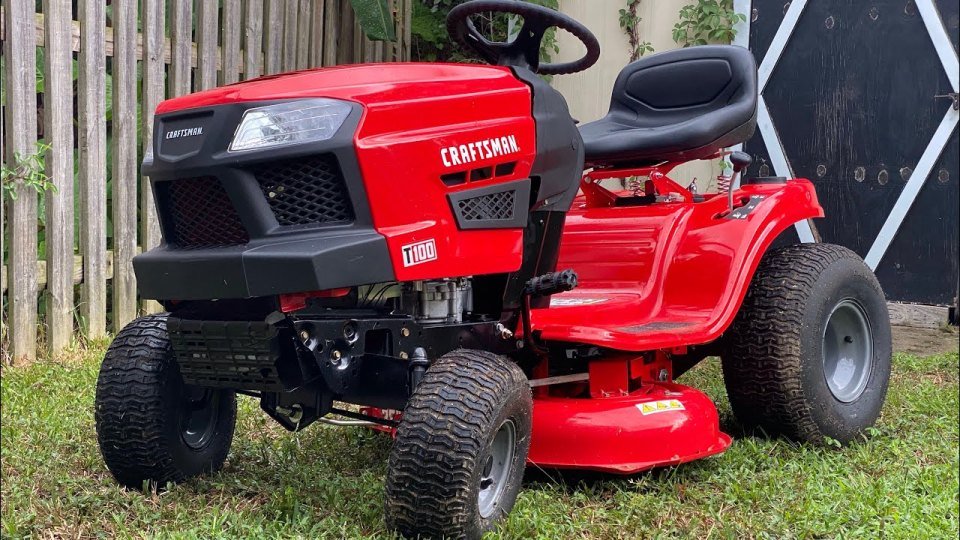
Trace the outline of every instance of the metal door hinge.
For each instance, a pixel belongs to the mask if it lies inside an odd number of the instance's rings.
[[[948,98],[952,100],[952,108],[955,110],[960,110],[960,102],[958,102],[958,92],[952,92],[945,94],[935,95],[934,98]]]

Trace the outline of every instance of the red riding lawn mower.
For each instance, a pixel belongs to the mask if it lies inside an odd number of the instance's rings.
[[[137,318],[118,334],[103,360],[96,394],[96,424],[101,452],[112,474],[125,486],[172,482],[221,469],[233,438],[237,394],[255,396],[265,412],[291,431],[316,422],[374,426],[395,436],[386,481],[386,524],[404,535],[477,538],[500,522],[515,504],[525,465],[629,474],[718,454],[730,446],[710,398],[673,380],[707,356],[719,355],[732,408],[742,425],[804,441],[851,441],[879,417],[892,363],[888,314],[879,282],[856,254],[833,244],[787,244],[780,235],[799,221],[823,216],[812,184],[804,179],[745,178],[722,194],[698,194],[666,176],[680,162],[718,157],[754,132],[757,106],[756,66],[749,51],[732,46],[704,46],[656,54],[626,66],[616,80],[608,116],[577,128],[561,95],[537,75],[581,72],[598,60],[598,41],[583,25],[553,10],[513,0],[474,0],[450,10],[449,33],[491,66],[420,63],[341,66],[266,77],[165,101],[157,109],[154,150],[145,160],[162,226],[163,244],[133,260],[142,295],[162,301],[168,313]],[[553,26],[582,40],[587,54],[573,63],[540,64],[540,39]],[[491,42],[480,34],[470,16],[503,11],[523,18],[523,27],[511,42]],[[637,189],[609,190],[600,180],[635,177]],[[736,175],[750,163],[749,155],[729,154]]]

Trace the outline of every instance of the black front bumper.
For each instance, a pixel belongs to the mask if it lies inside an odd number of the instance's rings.
[[[204,249],[183,250],[162,246],[134,258],[133,263],[142,297],[155,299],[178,300],[244,298],[345,287],[361,284],[394,281],[394,276],[385,239],[373,230],[327,230],[304,235],[299,238],[273,239],[238,246]]]
[[[327,141],[244,152],[226,151],[245,110],[275,102],[252,102],[221,105],[159,115],[155,124],[153,156],[145,159],[143,170],[151,179],[163,237],[161,246],[134,258],[133,263],[142,297],[161,300],[233,299],[320,290],[395,280],[386,240],[374,228],[353,141],[363,110],[356,104],[336,135]],[[166,132],[201,128],[203,135],[184,139],[165,139]]]

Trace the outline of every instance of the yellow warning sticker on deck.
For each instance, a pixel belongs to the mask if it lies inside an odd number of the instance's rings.
[[[636,406],[643,415],[647,415],[662,412],[681,410],[685,409],[684,405],[678,399],[668,399],[636,404]]]

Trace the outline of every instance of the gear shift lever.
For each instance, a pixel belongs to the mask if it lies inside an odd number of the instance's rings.
[[[729,158],[733,169],[733,173],[728,190],[728,211],[733,212],[733,192],[738,180],[740,173],[752,163],[752,157],[747,153],[740,151],[735,151],[730,154]]]

